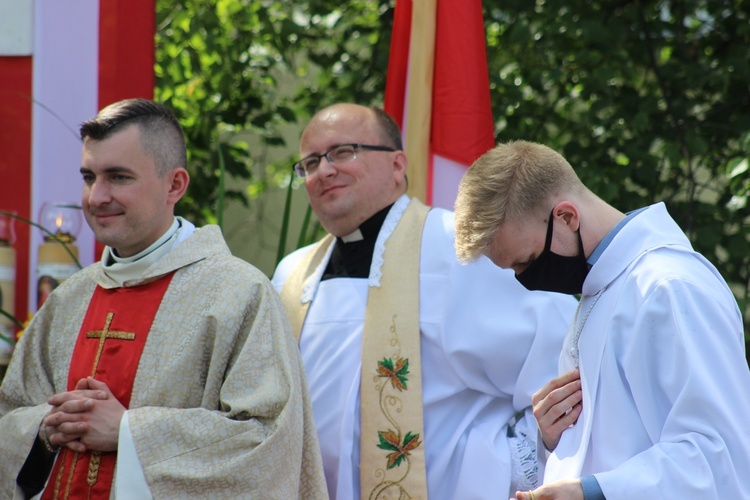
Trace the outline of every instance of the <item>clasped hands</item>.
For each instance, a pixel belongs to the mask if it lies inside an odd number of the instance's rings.
[[[112,393],[106,384],[91,377],[80,379],[74,390],[55,394],[48,399],[48,404],[53,407],[43,421],[48,440],[53,446],[66,447],[76,452],[97,451],[106,452],[117,450],[120,422],[126,409]]]
[[[547,449],[554,450],[557,446],[564,430],[576,423],[582,410],[582,394],[580,374],[577,369],[566,373],[550,381],[532,396],[533,412],[537,422],[541,436]],[[540,487],[533,491],[516,492],[516,500],[583,500],[583,490],[579,479],[554,482]],[[536,445],[541,446],[542,442]]]

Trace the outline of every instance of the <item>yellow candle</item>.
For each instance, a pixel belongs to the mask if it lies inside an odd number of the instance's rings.
[[[0,240],[0,308],[4,311],[12,315],[14,314],[14,298],[16,258],[14,249],[4,240]],[[0,314],[0,332],[7,338],[12,339],[14,335],[14,323],[8,318]],[[13,345],[0,338],[0,365],[6,365],[13,347]]]
[[[76,245],[72,243],[66,243],[64,247],[60,241],[51,240],[53,241],[46,241],[39,246],[37,272],[37,308],[41,308],[44,302],[51,292],[61,283],[66,279],[79,270],[79,268],[74,259],[66,249],[65,246],[72,252],[76,259],[78,259],[78,249]]]

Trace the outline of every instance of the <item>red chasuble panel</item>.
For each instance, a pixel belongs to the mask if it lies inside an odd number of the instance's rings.
[[[140,358],[154,319],[173,275],[172,273],[151,283],[139,287],[110,289],[96,288],[84,319],[72,356],[68,379],[68,391],[74,390],[79,381],[91,376],[107,385],[115,396],[125,407],[129,407],[134,380]],[[59,454],[43,496],[44,499],[59,498],[109,498],[113,479],[117,452],[95,452],[77,453],[63,447]]]

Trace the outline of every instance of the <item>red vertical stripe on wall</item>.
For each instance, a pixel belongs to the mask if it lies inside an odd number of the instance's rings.
[[[32,57],[1,56],[0,64],[0,210],[13,211],[24,218],[33,219],[30,213],[31,207],[31,135],[32,105],[30,99],[32,92]],[[28,284],[30,227],[26,224],[16,221],[15,225],[16,241],[14,245],[16,258],[15,316],[24,321],[28,311]]]
[[[100,0],[99,37],[99,86],[98,105],[100,109],[114,102],[129,98],[143,98],[152,99],[154,94],[155,77],[154,72],[155,50],[154,39],[156,26],[155,0],[140,0],[136,2],[122,2],[114,0]],[[95,251],[95,259],[100,258],[103,248],[98,242]]]

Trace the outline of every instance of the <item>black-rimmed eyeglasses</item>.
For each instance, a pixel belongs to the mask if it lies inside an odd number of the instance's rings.
[[[311,155],[299,161],[294,164],[294,169],[298,177],[302,178],[313,175],[317,170],[321,160],[324,156],[331,165],[341,165],[357,158],[357,151],[360,150],[386,151],[390,152],[397,151],[393,148],[385,146],[381,146],[358,144],[343,144],[334,147],[320,155]]]

